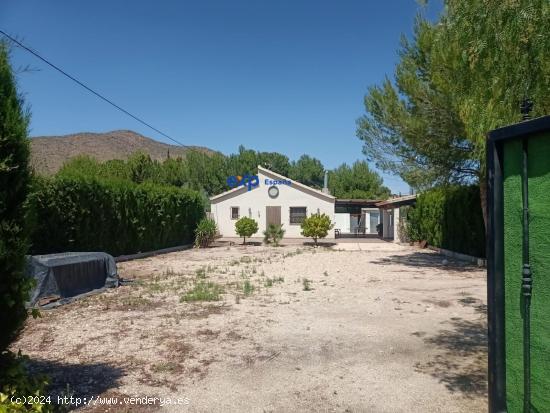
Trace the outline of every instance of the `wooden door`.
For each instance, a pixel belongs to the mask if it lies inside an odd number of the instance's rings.
[[[266,206],[266,228],[271,224],[280,225],[281,223],[281,207],[279,206]]]

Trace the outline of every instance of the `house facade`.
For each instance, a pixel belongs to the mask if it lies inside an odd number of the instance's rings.
[[[404,242],[406,241],[402,236],[400,229],[401,222],[403,218],[401,215],[401,208],[416,204],[416,195],[409,195],[394,198],[383,201],[376,204],[381,212],[382,224],[382,238],[388,240],[392,240],[397,243]]]
[[[244,216],[254,219],[258,223],[259,231],[253,237],[262,237],[265,230],[269,224],[282,224],[286,238],[303,238],[300,225],[305,217],[316,213],[327,214],[333,223],[335,219],[335,204],[336,198],[323,191],[312,188],[262,167],[258,165],[258,181],[251,185],[242,185],[223,193],[210,198],[211,206],[211,215],[217,225],[219,233],[225,237],[238,237],[235,231],[235,222]],[[334,238],[334,231],[330,231],[327,238]]]

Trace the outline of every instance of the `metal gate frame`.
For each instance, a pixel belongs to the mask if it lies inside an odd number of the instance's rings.
[[[503,143],[513,140],[525,140],[536,134],[550,130],[550,116],[546,116],[491,131],[488,135],[486,151],[487,169],[487,210],[488,214],[487,229],[487,263],[488,329],[489,350],[488,365],[489,407],[489,413],[507,413],[506,398],[505,319],[504,296],[504,231],[503,166]]]

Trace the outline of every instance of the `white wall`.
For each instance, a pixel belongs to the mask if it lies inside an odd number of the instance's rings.
[[[276,177],[268,176],[259,171],[259,185],[248,192],[246,188],[241,188],[233,193],[225,195],[217,199],[211,200],[211,212],[221,235],[227,237],[237,237],[235,230],[235,220],[231,220],[231,207],[239,207],[240,217],[245,216],[255,219],[258,223],[259,231],[253,237],[263,237],[263,232],[266,228],[266,206],[281,206],[281,222],[285,231],[285,237],[292,238],[302,238],[300,225],[289,225],[289,217],[290,207],[306,207],[308,216],[318,212],[327,214],[333,223],[335,219],[335,200],[319,194],[314,195],[294,187],[294,181],[290,186],[284,185],[278,185],[280,195],[274,199],[270,198],[268,194],[269,185],[265,185],[265,179],[276,179]],[[327,238],[334,238],[334,231],[330,230]]]
[[[350,231],[350,214],[348,213],[335,213],[335,224],[334,228],[339,230],[343,233],[349,233]]]
[[[393,208],[394,218],[394,242],[398,243],[403,242],[400,236],[399,230],[401,218],[400,213],[400,208],[398,207],[394,209]]]

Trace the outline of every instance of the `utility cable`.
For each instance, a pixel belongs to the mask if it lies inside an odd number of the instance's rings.
[[[156,128],[149,123],[128,111],[93,89],[51,62],[36,52],[0,29],[0,33],[10,40],[10,41],[19,46],[33,55],[68,78],[99,98],[135,120],[170,140],[181,146],[185,146],[180,142],[167,134]]]

